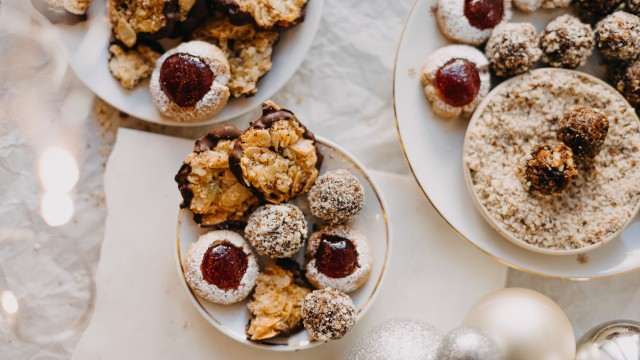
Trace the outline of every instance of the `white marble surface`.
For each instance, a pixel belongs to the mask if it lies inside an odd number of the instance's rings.
[[[120,126],[194,139],[206,132],[206,128],[181,129],[153,126],[119,113],[93,97],[64,66],[54,61],[50,64],[31,43],[4,35],[0,40],[0,197],[0,272],[3,258],[11,255],[6,244],[16,239],[18,234],[54,234],[81,250],[92,264],[97,265],[106,212],[103,189],[104,165],[115,139],[115,130]],[[319,33],[302,67],[274,100],[292,109],[319,134],[345,146],[369,168],[407,175],[408,170],[397,139],[392,106],[392,73],[395,48],[407,12],[411,4],[411,0],[327,0]],[[640,272],[611,279],[580,283],[541,278],[510,270],[506,285],[527,287],[543,292],[558,302],[572,320],[577,337],[599,322],[620,318],[640,320],[640,296],[637,289]],[[72,192],[76,211],[70,223],[57,228],[50,228],[41,220],[39,206],[42,188],[37,175],[37,161],[43,149],[56,143],[65,146],[77,158],[80,169],[80,180]],[[69,358],[77,340],[77,336],[61,343],[38,345],[24,342],[12,335],[5,319],[0,317],[0,358],[33,359]],[[51,31],[32,23],[24,13],[10,8],[27,8],[29,0],[3,0],[0,4],[0,33],[35,31],[46,44],[54,44]],[[255,111],[232,122],[242,127],[257,115]],[[21,65],[27,65],[32,70],[20,73]]]

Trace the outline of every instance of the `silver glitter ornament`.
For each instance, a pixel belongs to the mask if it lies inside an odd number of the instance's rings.
[[[359,339],[351,350],[348,356],[348,360],[437,360],[436,355],[437,347],[442,337],[442,333],[434,327],[426,322],[415,319],[405,318],[395,318],[380,323],[370,329]]]
[[[618,320],[601,324],[588,331],[579,341],[577,347],[576,360],[635,360],[640,359],[640,322],[625,320]]]
[[[439,346],[436,357],[439,360],[500,360],[501,357],[499,349],[493,340],[483,331],[474,327],[462,327],[452,331],[445,335]]]

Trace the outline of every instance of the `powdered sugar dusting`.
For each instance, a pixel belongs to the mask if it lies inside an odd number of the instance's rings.
[[[471,25],[464,13],[465,0],[438,0],[435,14],[440,29],[444,35],[454,41],[477,46],[485,42],[490,36],[492,29],[481,30]],[[508,22],[512,15],[511,8],[511,0],[504,0],[504,14],[501,23]]]
[[[214,303],[223,304],[230,304],[238,302],[247,297],[254,287],[259,273],[258,265],[254,254],[244,238],[235,232],[224,230],[212,231],[201,236],[196,243],[190,244],[183,263],[185,279],[190,287],[198,296]],[[214,243],[225,241],[237,247],[242,249],[247,256],[247,269],[237,289],[224,290],[217,287],[204,280],[201,270],[201,266],[205,253]]]
[[[155,104],[161,114],[170,118],[181,121],[190,122],[204,120],[211,117],[221,110],[225,107],[230,94],[229,90],[227,86],[230,76],[230,69],[228,61],[225,54],[217,47],[211,44],[201,41],[189,41],[181,44],[165,53],[158,59],[150,81],[150,91]],[[169,99],[160,86],[160,69],[165,60],[176,53],[186,53],[197,57],[203,60],[209,67],[215,76],[211,88],[195,106],[191,108],[184,108],[179,106]]]
[[[347,226],[337,226],[335,227],[326,227],[312,234],[308,242],[306,254],[310,260],[306,267],[307,271],[306,276],[309,281],[317,288],[333,288],[345,292],[350,292],[356,290],[366,282],[372,270],[372,259],[366,237],[361,233]],[[327,276],[319,271],[316,263],[315,254],[322,239],[323,234],[335,235],[352,241],[358,254],[357,263],[357,267],[353,273],[343,278],[334,278]]]

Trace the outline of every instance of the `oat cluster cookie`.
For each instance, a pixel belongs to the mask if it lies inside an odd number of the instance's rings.
[[[573,153],[569,147],[562,143],[548,143],[534,146],[530,154],[526,158],[526,163],[524,175],[526,183],[530,190],[539,192],[544,195],[559,195],[569,188],[573,177],[577,173]]]
[[[201,236],[197,242],[189,245],[183,264],[185,278],[190,288],[200,297],[217,304],[231,304],[241,301],[248,296],[255,286],[259,271],[257,260],[251,249],[244,238],[235,232],[223,230],[209,232]]]
[[[142,33],[151,34],[156,34],[173,26],[173,22],[178,8],[174,0],[108,0],[107,4],[109,19],[113,27],[114,37],[128,47],[133,47],[136,43],[138,39],[138,34]]]
[[[300,22],[304,17],[304,8],[309,0],[213,0],[214,5],[219,9],[225,12],[234,23],[239,24],[251,23],[262,29],[269,30],[276,28],[288,28]]]
[[[511,76],[521,74],[533,68],[541,56],[542,53],[539,47],[539,40],[534,25],[527,23],[506,23],[495,28],[490,37],[485,50],[485,54],[490,63],[492,70],[499,76]]]
[[[308,261],[306,268],[306,277],[315,288],[332,288],[346,293],[354,291],[362,286],[368,279],[372,270],[372,259],[366,237],[355,229],[346,226],[324,227],[310,236],[305,254]]]
[[[565,113],[564,117],[559,122],[559,127],[558,134],[561,141],[572,149],[574,156],[579,160],[592,160],[601,152],[608,133],[609,123],[607,116],[600,111],[590,107],[576,106]]]
[[[314,339],[320,341],[338,340],[342,338],[348,333],[355,323],[356,313],[353,302],[349,296],[335,289],[327,288],[326,289],[316,290],[306,296],[303,303],[303,324],[310,336]]]
[[[206,41],[218,46],[226,55],[230,64],[231,77],[228,85],[232,96],[237,97],[255,94],[258,90],[256,85],[259,79],[271,69],[273,48],[279,37],[279,33],[275,31],[260,31],[250,24],[244,25],[234,25],[226,18],[210,21],[197,29],[191,34],[191,39]]]
[[[109,52],[110,56],[108,66],[111,73],[120,83],[125,89],[132,90],[143,80],[150,76],[155,66],[156,61],[161,55],[162,51],[151,46],[139,44],[133,48],[129,49],[117,43],[114,43],[109,46]]]
[[[307,234],[307,224],[303,213],[295,205],[289,204],[269,204],[257,209],[249,218],[245,230],[245,234],[258,253],[273,258],[287,258],[293,256],[302,246]]]
[[[258,199],[247,189],[239,183],[229,168],[228,158],[233,146],[233,141],[242,133],[234,127],[222,125],[214,128],[205,136],[197,141],[194,147],[194,151],[188,155],[175,178],[183,199],[182,207],[187,208],[193,212],[195,221],[202,226],[222,226],[227,224],[246,223],[247,213],[259,203]]]
[[[365,192],[363,186],[356,177],[347,170],[341,169],[339,170],[329,171],[317,178],[313,186],[308,193],[308,197],[311,213],[315,216],[331,224],[340,224],[352,221],[364,206],[365,198]]]
[[[553,67],[561,67],[573,69],[585,64],[592,53],[595,44],[594,33],[590,25],[583,23],[576,17],[569,14],[565,14],[555,19],[548,24],[542,33],[540,39],[540,45],[543,52],[542,61]]]
[[[306,295],[312,291],[308,288],[296,285],[293,273],[276,265],[268,265],[262,273],[258,276],[255,289],[251,300],[247,305],[251,315],[251,319],[247,327],[247,332],[251,340],[258,341],[269,339],[278,336],[288,336],[302,327],[302,303]]]
[[[263,103],[263,112],[262,117],[252,123],[236,142],[230,158],[230,167],[239,180],[261,198],[270,203],[279,204],[296,196],[307,192],[318,176],[318,170],[321,164],[321,158],[317,149],[314,136],[296,117],[291,111],[279,107],[271,101]]]

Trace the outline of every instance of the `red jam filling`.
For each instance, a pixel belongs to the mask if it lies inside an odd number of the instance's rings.
[[[239,286],[248,266],[248,258],[241,248],[239,248],[225,241],[216,243],[209,247],[205,253],[203,259],[201,266],[201,270],[204,280],[208,283],[216,286],[221,289],[226,290],[235,289]]]
[[[162,65],[159,79],[161,88],[168,98],[179,106],[186,108],[195,106],[205,95],[210,90],[214,79],[214,75],[210,68],[198,57],[183,53],[178,53],[168,57]]]
[[[315,255],[316,265],[319,271],[329,277],[334,278],[343,278],[353,273],[357,267],[358,254],[352,241],[343,237],[327,234],[323,234],[318,248]]]
[[[479,92],[481,83],[478,69],[473,63],[465,59],[454,58],[443,65],[436,73],[435,82],[440,96],[447,104],[458,107],[466,105],[470,103],[475,99]]]
[[[472,26],[482,30],[488,29],[492,29],[502,21],[504,14],[504,0],[465,0],[464,14],[467,18]]]

